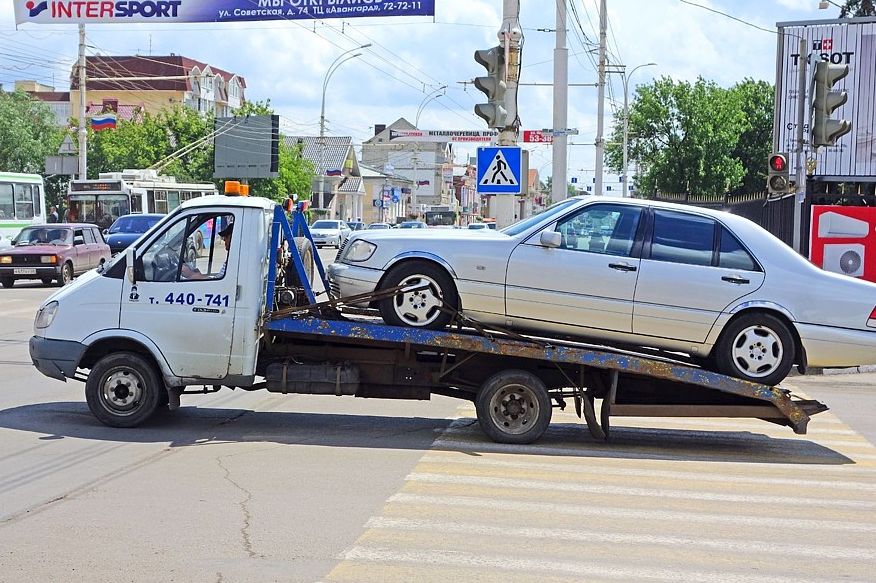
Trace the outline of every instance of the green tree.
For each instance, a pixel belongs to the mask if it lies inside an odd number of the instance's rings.
[[[876,16],[876,7],[874,4],[873,0],[847,0],[841,8],[839,18],[865,17]]]
[[[47,104],[34,99],[26,93],[18,91],[8,93],[0,90],[0,169],[13,172],[42,173],[45,167],[45,157],[57,154],[64,132],[57,126],[55,115]]]
[[[665,77],[648,84],[638,87],[629,110],[629,160],[638,164],[642,171],[635,179],[638,191],[702,194],[716,196],[748,187],[762,189],[760,178],[769,147],[772,124],[771,86],[748,80],[728,90],[700,77],[695,83],[677,82]],[[618,172],[622,169],[623,111],[615,115],[615,129],[606,149],[608,166]]]
[[[767,177],[767,160],[772,148],[772,139],[774,115],[774,101],[775,93],[774,86],[764,81],[747,79],[730,89],[731,95],[743,112],[745,119],[745,128],[740,135],[731,155],[741,162],[746,173],[741,186],[734,190],[740,192],[756,192],[764,189]]]
[[[212,116],[203,117],[197,112],[182,106],[177,106],[155,114],[145,113],[138,119],[119,122],[116,129],[89,133],[89,178],[96,178],[98,173],[133,168],[148,168],[159,162],[167,160],[172,154],[206,137],[214,129]],[[192,149],[170,162],[162,169],[162,173],[174,176],[179,180],[199,182],[212,181],[212,144],[208,139],[202,147]]]

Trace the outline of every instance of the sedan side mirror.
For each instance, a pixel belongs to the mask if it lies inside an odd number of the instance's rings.
[[[135,267],[135,252],[134,248],[129,246],[125,251],[126,265],[126,270],[127,276],[131,284],[136,284]]]
[[[555,231],[543,231],[540,236],[540,242],[542,246],[553,248],[559,248],[562,244],[562,233]]]

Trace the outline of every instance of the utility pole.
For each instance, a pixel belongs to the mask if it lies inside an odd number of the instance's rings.
[[[563,130],[567,129],[568,105],[568,50],[566,46],[567,17],[565,0],[556,1],[556,44],[554,52],[553,116],[553,129]],[[567,198],[568,152],[567,148],[568,138],[564,132],[553,137],[552,152],[552,202],[558,202]]]
[[[497,141],[498,145],[516,145],[518,141],[518,117],[517,100],[518,86],[520,78],[520,67],[522,31],[519,20],[519,10],[520,0],[503,0],[503,22],[498,35],[504,47],[506,72],[505,76],[506,88],[504,98],[507,115],[505,125],[500,131]]]
[[[86,41],[84,24],[79,24],[78,28],[79,34],[78,61],[79,103],[78,138],[79,158],[79,177],[82,181],[87,178],[87,140],[86,117],[86,69],[85,46]]]
[[[596,152],[595,167],[595,195],[603,195],[604,135],[604,112],[606,69],[607,13],[607,0],[600,0],[599,21],[600,30],[599,35],[598,87],[597,133],[595,143]]]
[[[793,233],[792,242],[794,250],[803,255],[801,247],[802,231],[802,206],[806,197],[806,186],[804,140],[804,127],[806,103],[805,94],[806,89],[808,56],[807,51],[807,39],[802,36],[799,40],[798,75],[796,144],[795,148],[796,155],[796,189],[794,201],[793,224]]]

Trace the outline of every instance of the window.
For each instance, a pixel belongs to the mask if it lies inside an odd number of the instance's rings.
[[[84,235],[82,229],[75,229],[73,235],[73,245],[81,245],[85,244],[85,240]]]
[[[132,193],[130,198],[131,202],[131,213],[143,213],[142,200],[142,194],[136,193]]]
[[[715,234],[716,222],[708,218],[671,211],[657,210],[654,217],[654,231],[651,249],[651,259],[656,260],[687,264],[710,266],[712,262]]]
[[[154,191],[154,203],[153,208],[150,210],[155,213],[160,213],[164,214],[168,213],[167,195],[165,191]]]
[[[15,218],[15,209],[12,184],[6,183],[0,183],[0,219],[11,219]]]
[[[32,186],[34,215],[37,216],[42,215],[43,211],[41,204],[42,202],[42,195],[40,186],[35,185]]]
[[[100,229],[93,228],[92,231],[93,236],[97,244],[101,244],[105,243],[105,239],[104,239]]]
[[[32,186],[23,184],[14,184],[13,186],[15,201],[15,208],[16,218],[20,220],[26,220],[34,218],[34,211]]]
[[[82,230],[84,238],[85,244],[95,244],[96,242],[91,228]]]
[[[642,212],[641,208],[635,206],[599,204],[587,206],[575,214],[560,221],[555,229],[562,234],[562,248],[570,250],[630,257]]]
[[[218,234],[233,222],[233,214],[207,213],[199,215],[194,215],[178,220],[172,224],[150,245],[138,259],[137,266],[139,276],[143,281],[165,282],[202,280],[218,280],[224,277],[231,241],[226,248],[223,238]]]
[[[721,229],[721,240],[719,256],[719,267],[730,269],[736,269],[748,271],[759,271],[759,267],[753,258],[734,235],[725,228]]]

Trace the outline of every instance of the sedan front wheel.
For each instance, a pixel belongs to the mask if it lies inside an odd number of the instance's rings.
[[[443,269],[433,264],[421,261],[416,261],[396,266],[389,271],[380,289],[388,289],[400,286],[405,288],[394,296],[380,302],[380,311],[385,322],[392,325],[441,330],[452,320],[452,314],[442,308],[446,307],[456,309],[457,305],[457,293],[451,279]]]
[[[720,372],[748,381],[772,386],[782,381],[789,373],[794,364],[795,346],[793,337],[787,326],[779,319],[771,314],[745,314],[734,320],[725,328],[716,347],[715,359]]]

